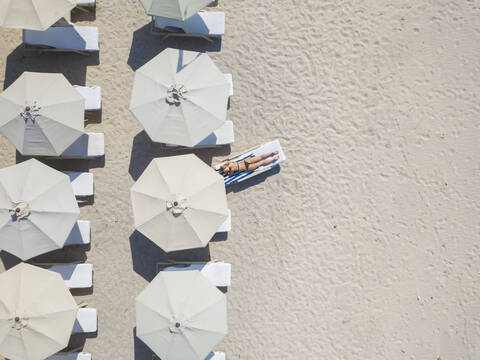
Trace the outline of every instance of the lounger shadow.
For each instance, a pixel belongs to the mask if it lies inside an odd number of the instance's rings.
[[[168,48],[172,48],[202,52],[217,52],[221,50],[222,38],[215,38],[213,42],[208,41],[200,38],[175,38],[171,37],[163,40],[158,36],[152,35],[151,30],[151,24],[146,24],[134,32],[128,60],[127,62],[131,69],[135,71],[152,59],[162,51]]]
[[[133,328],[134,346],[134,359],[137,360],[152,360],[155,355],[153,351],[141,340],[137,337],[136,332],[136,327]]]
[[[251,187],[259,184],[265,181],[269,177],[280,173],[281,169],[281,166],[277,165],[272,168],[260,174],[246,180],[242,182],[233,184],[226,188],[227,193],[233,192],[236,193],[247,189]]]
[[[94,53],[90,56],[80,56],[70,53],[46,53],[41,56],[37,56],[29,51],[25,50],[25,45],[21,44],[7,56],[4,77],[4,89],[8,88],[24,71],[36,72],[59,73],[63,73],[71,84],[85,85],[86,81],[87,66],[95,66],[99,64],[99,53]]]
[[[152,281],[157,274],[157,263],[167,263],[173,261],[179,262],[186,261],[207,262],[211,260],[209,245],[203,248],[191,249],[167,253],[153,242],[138,231],[134,231],[130,237],[130,243],[132,258],[132,263],[134,271],[140,275],[148,281]]]
[[[136,181],[141,175],[153,158],[171,156],[183,154],[192,153],[198,156],[204,162],[211,165],[214,156],[228,156],[230,153],[230,145],[203,148],[168,147],[163,144],[152,142],[147,133],[143,130],[134,136],[130,158],[129,171],[130,176]]]

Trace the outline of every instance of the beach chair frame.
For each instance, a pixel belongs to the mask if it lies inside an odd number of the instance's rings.
[[[59,49],[54,47],[42,45],[38,45],[24,44],[24,49],[28,51],[33,51],[37,52],[41,54],[45,52],[54,52],[71,53],[75,53],[84,56],[89,56],[93,53],[89,51],[76,50],[70,49]]]
[[[62,49],[51,46],[46,45],[42,45],[28,44],[24,42],[23,43],[25,51],[35,51],[40,54],[44,52],[48,52],[71,53],[75,53],[84,56],[89,56],[93,53],[99,53],[100,49],[100,43],[99,44],[99,49],[94,51],[81,50],[71,49]],[[52,27],[70,27],[74,26],[70,22],[65,20],[66,19],[61,19],[55,23]],[[23,31],[22,39],[25,39],[25,29]]]
[[[221,35],[209,35],[199,34],[185,33],[182,29],[178,28],[180,30],[178,31],[159,28],[155,26],[155,20],[152,15],[151,22],[151,34],[157,36],[163,36],[161,40],[164,41],[170,37],[197,38],[201,38],[211,43],[218,39],[222,37]]]

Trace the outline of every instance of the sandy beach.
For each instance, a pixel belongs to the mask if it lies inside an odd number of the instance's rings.
[[[61,72],[75,85],[100,85],[104,94],[101,121],[87,125],[86,131],[105,133],[106,159],[91,161],[50,161],[58,169],[90,171],[95,175],[95,204],[81,207],[81,218],[92,221],[92,247],[62,250],[34,259],[39,262],[85,261],[94,265],[94,291],[75,293],[77,301],[98,309],[98,334],[92,338],[72,337],[71,347],[82,346],[96,360],[119,359],[151,360],[152,353],[135,335],[135,297],[155,277],[157,263],[167,260],[222,260],[232,264],[232,285],[228,290],[229,335],[215,349],[226,352],[228,359],[308,359],[367,360],[402,359],[452,360],[480,358],[480,131],[478,94],[480,89],[480,3],[476,1],[406,1],[401,4],[382,1],[351,1],[221,0],[217,9],[226,12],[226,33],[221,42],[163,40],[150,34],[150,22],[138,0],[98,0],[95,17],[74,13],[72,21],[100,27],[100,55],[37,54],[24,51],[20,30],[0,29],[0,69],[4,90],[24,71]],[[279,170],[229,189],[227,196],[234,226],[227,238],[215,238],[207,248],[167,254],[134,229],[129,189],[153,158],[191,152],[166,150],[152,143],[128,108],[135,71],[166,47],[207,50],[222,72],[232,73],[235,91],[227,116],[235,125],[235,142],[232,146],[193,152],[209,164],[268,140],[280,139],[288,159]],[[24,160],[3,136],[0,140],[0,168]],[[0,272],[18,261],[2,251]]]

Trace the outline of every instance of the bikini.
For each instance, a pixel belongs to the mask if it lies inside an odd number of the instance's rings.
[[[235,162],[237,165],[237,172],[240,172],[240,163],[243,162],[245,166],[245,171],[249,171],[249,166],[252,164],[246,161],[247,160],[243,160],[241,161],[235,161]]]
[[[239,164],[243,161],[243,162],[245,166],[246,171],[250,170],[249,169],[249,166],[252,164],[246,161],[247,160],[243,160],[241,161],[236,162],[237,166],[237,172],[240,172],[240,168]]]

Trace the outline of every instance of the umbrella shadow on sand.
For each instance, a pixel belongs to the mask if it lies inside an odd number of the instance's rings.
[[[170,252],[168,253],[164,251],[152,241],[138,231],[134,231],[130,237],[130,244],[134,271],[140,275],[149,282],[153,280],[160,270],[169,263],[176,262],[209,262],[211,259],[209,246],[201,248]]]
[[[96,20],[96,7],[97,5],[95,1],[95,5],[93,7],[85,8],[77,7],[71,10],[71,21],[72,23],[84,21],[92,21],[92,22]]]
[[[215,39],[211,42],[201,38],[178,38],[170,37],[164,40],[162,36],[151,34],[151,24],[149,23],[138,29],[134,32],[129,57],[127,62],[130,67],[135,71],[152,59],[161,52],[167,48],[172,48],[179,49],[202,52],[217,52],[221,50],[221,38]]]
[[[87,159],[73,159],[51,158],[42,157],[26,156],[22,155],[20,152],[16,151],[16,162],[17,164],[28,160],[34,158],[43,163],[59,171],[84,172],[89,172],[90,169],[95,168],[103,168],[105,165],[105,156],[97,158]],[[87,200],[87,204],[93,204],[93,198]],[[85,204],[83,203],[79,203],[79,207]]]
[[[195,149],[191,148],[168,148],[163,144],[151,142],[151,140],[145,131],[142,131],[134,137],[129,167],[129,173],[135,182],[141,175],[150,162],[155,158],[180,155],[193,153],[208,165],[212,165],[212,160],[214,156],[227,156],[231,153],[229,145],[212,148]]]
[[[28,260],[26,262],[34,264],[47,264],[56,263],[60,264],[75,263],[83,263],[87,260],[86,251],[90,251],[90,246],[78,245],[79,246],[69,246],[44,254],[40,255]],[[21,259],[1,249],[0,254],[0,259],[3,264],[5,269],[7,270],[17,265],[23,261]]]
[[[137,360],[150,360],[155,359],[155,355],[153,351],[141,340],[137,337],[136,332],[136,327],[133,328],[134,346],[134,359]]]
[[[26,50],[24,45],[20,45],[11,53],[7,57],[3,88],[4,90],[9,86],[25,71],[36,72],[61,73],[69,80],[72,85],[86,85],[86,79],[87,67],[92,66],[99,65],[99,53],[97,52],[87,56],[71,53],[48,53],[38,54],[38,52]]]

